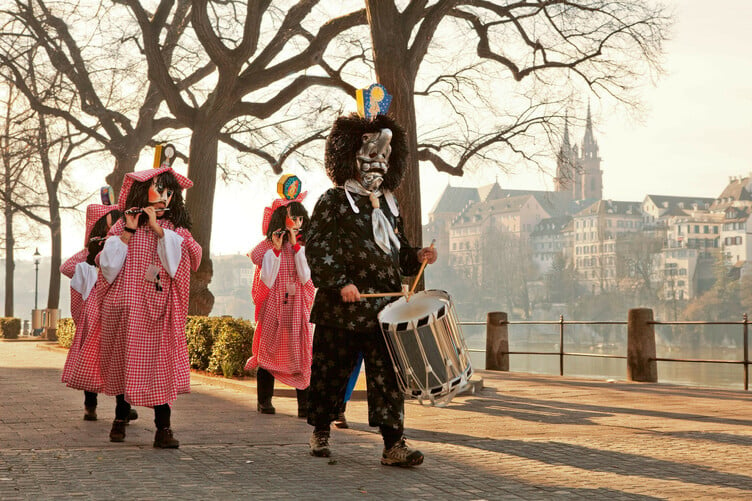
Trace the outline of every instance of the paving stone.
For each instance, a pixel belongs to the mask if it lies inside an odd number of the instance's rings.
[[[176,450],[154,450],[153,411],[139,407],[140,418],[128,426],[124,443],[110,443],[108,436],[114,413],[114,398],[100,394],[97,422],[83,422],[83,394],[59,383],[66,352],[44,343],[0,343],[0,500],[63,499],[274,499],[349,500],[353,499],[512,500],[567,499],[752,499],[748,451],[752,441],[752,397],[747,392],[693,388],[669,385],[597,381],[525,374],[479,371],[485,388],[457,397],[443,409],[411,402],[406,403],[406,433],[410,444],[426,454],[424,465],[406,470],[379,465],[383,445],[377,431],[367,425],[366,401],[357,398],[348,404],[349,430],[332,429],[332,458],[313,458],[307,451],[311,427],[297,417],[295,396],[281,390],[273,399],[278,414],[271,416],[257,414],[255,381],[223,381],[198,375],[192,377],[192,394],[180,396],[173,407],[173,428],[182,445]]]

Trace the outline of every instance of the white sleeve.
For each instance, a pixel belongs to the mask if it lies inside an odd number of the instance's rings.
[[[70,284],[71,287],[82,295],[83,300],[86,301],[97,280],[97,271],[95,267],[85,262],[81,262],[76,265],[75,271]]]
[[[112,236],[107,239],[99,257],[100,268],[104,277],[108,283],[112,284],[120,272],[126,259],[128,246],[121,240],[119,236]]]
[[[281,257],[276,255],[273,249],[269,249],[263,256],[260,274],[261,279],[267,287],[271,289],[276,279],[280,269]]]
[[[164,268],[167,270],[170,277],[174,278],[181,260],[182,252],[182,243],[184,239],[174,231],[163,227],[164,237],[158,240],[157,251],[160,260]]]
[[[306,259],[305,252],[305,247],[301,246],[297,253],[295,253],[294,260],[295,260],[296,270],[301,283],[306,284],[310,280],[311,276],[311,271]]]

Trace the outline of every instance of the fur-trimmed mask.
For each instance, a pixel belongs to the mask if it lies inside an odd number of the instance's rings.
[[[392,119],[384,115],[378,115],[372,120],[365,119],[354,113],[347,116],[340,116],[335,121],[326,142],[325,157],[325,165],[328,176],[336,185],[341,186],[352,178],[369,191],[382,190],[393,191],[399,186],[407,165],[407,140],[405,131]]]

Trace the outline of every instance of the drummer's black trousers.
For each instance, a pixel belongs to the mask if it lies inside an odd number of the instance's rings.
[[[313,342],[311,382],[308,397],[308,423],[319,429],[328,429],[331,422],[335,420],[342,407],[348,381],[357,360],[359,353],[363,353],[366,377],[369,425],[380,427],[383,435],[401,435],[404,421],[404,396],[399,390],[395,373],[382,333],[378,329],[371,332],[361,332],[316,325]]]

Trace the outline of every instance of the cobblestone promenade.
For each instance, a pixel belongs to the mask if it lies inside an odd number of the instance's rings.
[[[354,400],[347,407],[351,430],[332,430],[332,458],[314,458],[308,454],[309,426],[295,416],[296,404],[292,396],[275,396],[276,415],[257,414],[254,384],[195,376],[191,394],[179,397],[173,409],[173,429],[181,444],[178,450],[157,450],[152,447],[154,431],[152,410],[138,407],[140,418],[129,426],[125,443],[109,443],[108,435],[114,412],[114,399],[100,394],[98,422],[83,422],[83,394],[59,383],[65,352],[40,342],[0,342],[0,499],[186,499],[195,500],[378,499],[487,500],[508,499],[752,499],[752,395],[739,391],[721,391],[664,385],[619,383],[519,374],[482,372],[483,390],[455,398],[447,408],[437,408],[410,402],[406,405],[407,440],[427,455],[423,466],[407,469],[380,466],[381,437],[367,426],[365,400]]]

